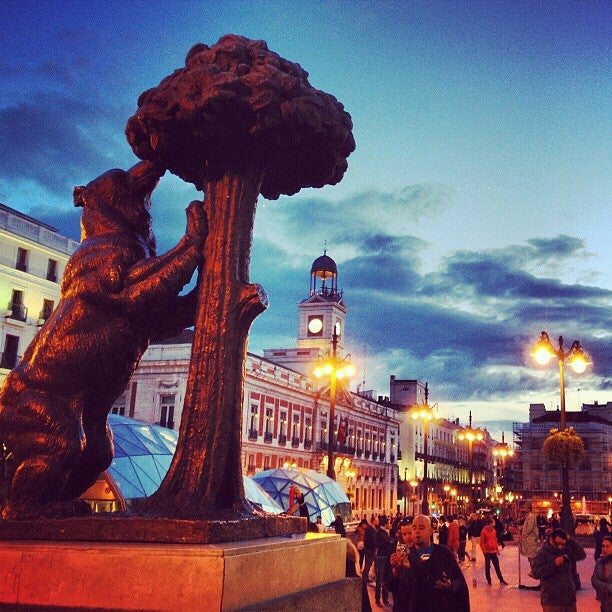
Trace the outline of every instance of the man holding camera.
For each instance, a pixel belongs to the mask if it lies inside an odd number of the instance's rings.
[[[541,581],[541,604],[544,612],[576,612],[576,588],[573,577],[572,566],[577,561],[584,559],[586,555],[583,548],[562,529],[556,527],[550,534],[531,560],[532,576]]]

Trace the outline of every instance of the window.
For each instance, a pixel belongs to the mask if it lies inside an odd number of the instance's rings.
[[[256,439],[258,436],[258,405],[255,403],[251,403],[250,410],[249,439]]]
[[[58,262],[52,259],[48,259],[48,265],[47,270],[46,279],[53,282],[57,282],[58,278],[57,279],[57,274]]]
[[[25,272],[27,272],[28,262],[28,250],[18,247],[17,251],[17,255],[15,267],[18,270]]]
[[[111,411],[112,414],[116,414],[122,416],[126,415],[125,414],[125,399],[120,399],[112,406]]]
[[[170,395],[161,395],[161,403],[160,418],[159,425],[170,429],[174,429],[174,419],[175,399],[175,395],[174,394]]]
[[[7,334],[5,339],[4,350],[2,354],[2,358],[0,363],[0,367],[8,369],[12,369],[16,366],[17,362],[19,342],[20,338],[17,336]]]
[[[312,422],[310,417],[305,418],[305,423],[304,444],[305,448],[309,448],[312,443]]]
[[[327,440],[327,425],[325,420],[321,420],[320,425],[320,441],[323,445]]]
[[[300,418],[299,414],[294,414],[292,418],[293,418],[292,431],[292,443],[294,444],[299,441],[300,431]]]
[[[13,319],[21,321],[26,321],[27,317],[27,309],[24,305],[24,296],[23,291],[19,290],[13,290],[11,300],[7,308],[7,316]]]
[[[270,408],[266,408],[266,410],[264,441],[268,441],[268,442],[272,441],[273,435],[272,431],[273,419],[273,410]]]
[[[51,315],[53,311],[54,307],[54,300],[43,299],[43,306],[39,318],[39,324],[44,323]]]

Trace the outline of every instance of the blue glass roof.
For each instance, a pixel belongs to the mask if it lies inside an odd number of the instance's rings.
[[[310,521],[315,522],[317,516],[321,515],[323,524],[330,525],[338,512],[346,518],[350,517],[351,511],[350,501],[338,483],[324,474],[308,469],[292,469],[278,468],[255,473],[252,478],[257,483],[283,508],[289,508],[289,491],[292,485],[297,485],[304,497],[308,508]]]
[[[168,470],[177,445],[178,435],[176,431],[161,426],[151,425],[122,416],[110,414],[107,420],[113,433],[115,450],[114,458],[108,470],[126,500],[147,497],[157,490]],[[266,511],[279,515],[283,510],[260,486],[247,476],[243,476],[246,498]]]

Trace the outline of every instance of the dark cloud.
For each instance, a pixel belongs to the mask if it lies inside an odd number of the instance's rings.
[[[612,323],[609,306],[612,292],[596,286],[565,283],[553,273],[555,266],[561,269],[578,258],[586,257],[583,240],[569,236],[530,239],[526,244],[478,252],[460,251],[447,256],[434,272],[423,273],[421,259],[428,245],[422,240],[402,233],[401,224],[389,224],[384,228],[379,215],[374,215],[370,225],[339,217],[351,208],[346,202],[336,204],[311,199],[280,215],[297,227],[301,215],[312,213],[312,226],[307,231],[328,229],[326,236],[335,249],[339,241],[357,253],[339,262],[339,277],[349,311],[347,322],[347,345],[365,348],[370,362],[383,364],[399,377],[426,379],[441,401],[517,399],[527,391],[554,392],[555,376],[546,377],[530,363],[528,353],[542,329],[563,329],[568,335],[576,333],[596,364],[590,381],[596,385],[598,376],[607,381],[612,375],[607,337]],[[253,259],[267,264],[262,267],[271,279],[270,286],[284,291],[301,284],[299,266],[308,271],[311,261],[281,248],[266,244],[267,253],[256,248]],[[295,338],[296,302],[306,296],[307,281],[304,277],[302,296],[292,300],[282,299],[265,315],[269,324],[285,338]],[[360,201],[372,196],[361,194]],[[274,307],[284,310],[273,314]]]

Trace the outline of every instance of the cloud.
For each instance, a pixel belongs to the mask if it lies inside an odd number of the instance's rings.
[[[594,285],[565,283],[553,272],[589,258],[582,239],[565,235],[549,238],[534,237],[521,244],[480,251],[458,251],[448,254],[434,272],[422,273],[422,259],[429,244],[411,234],[400,212],[407,199],[369,192],[335,203],[320,199],[301,199],[296,206],[277,207],[267,221],[296,238],[289,246],[277,233],[272,240],[260,242],[254,253],[254,261],[266,261],[265,272],[271,279],[270,286],[287,291],[289,287],[302,286],[303,292],[296,301],[283,299],[276,305],[282,312],[265,314],[275,331],[291,345],[295,340],[296,302],[308,294],[305,273],[317,252],[312,247],[312,236],[323,235],[329,239],[330,254],[338,262],[340,283],[348,309],[346,344],[349,350],[366,353],[366,386],[387,389],[389,375],[427,380],[436,397],[445,401],[515,400],[529,390],[555,392],[556,378],[533,367],[527,354],[542,329],[562,329],[569,335],[577,334],[598,365],[592,374],[582,378],[582,385],[595,387],[612,376],[612,368],[606,355],[612,321],[609,308],[612,292]],[[362,206],[348,204],[377,200],[376,214],[366,214]],[[412,194],[426,193],[413,188]],[[428,199],[415,197],[421,204]]]

